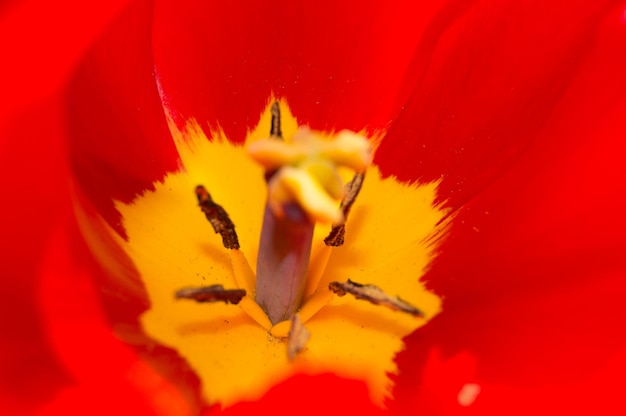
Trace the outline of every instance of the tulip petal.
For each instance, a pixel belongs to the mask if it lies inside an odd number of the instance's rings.
[[[230,416],[258,414],[287,414],[308,415],[331,414],[347,414],[375,416],[384,414],[383,410],[373,404],[370,399],[367,389],[363,383],[350,380],[345,380],[331,374],[315,376],[297,375],[273,388],[260,400],[255,402],[243,402],[221,411],[216,411],[215,414]],[[315,392],[311,390],[311,386],[316,386]],[[324,398],[316,401],[315,397]],[[208,415],[214,415],[211,411]]]
[[[0,8],[0,39],[6,40],[0,44],[0,54],[5,64],[1,67],[0,86],[3,96],[0,102],[0,114],[10,115],[38,104],[44,98],[58,92],[85,51],[109,22],[126,4],[126,0],[86,3],[79,0],[60,0],[53,2],[41,0],[28,0],[17,2],[4,2]]]
[[[21,414],[32,411],[69,383],[70,379],[51,351],[42,324],[35,293],[41,271],[39,261],[46,249],[49,234],[63,216],[69,216],[71,208],[67,202],[68,192],[64,187],[65,173],[62,141],[64,133],[58,108],[59,98],[55,97],[31,107],[18,116],[0,119],[0,185],[2,193],[0,268],[4,298],[0,306],[0,412],[7,414]],[[46,137],[47,141],[40,141],[39,137]],[[35,125],[31,120],[39,120]]]
[[[256,124],[270,94],[286,98],[300,122],[318,130],[347,129],[358,131],[366,127],[371,130],[382,129],[389,123],[401,103],[397,103],[398,92],[416,44],[427,23],[442,2],[436,1],[417,5],[409,1],[391,4],[379,2],[339,2],[331,1],[209,2],[198,0],[183,2],[169,1],[156,1],[154,28],[155,65],[168,107],[178,115],[176,119],[179,129],[189,117],[209,124],[212,129],[222,128],[230,141],[243,142],[247,128]]]
[[[76,257],[81,251],[80,246],[71,244],[71,238],[66,231],[73,227],[67,226],[55,230],[49,243],[52,248],[42,263],[43,271],[38,288],[39,302],[49,342],[61,363],[72,378],[72,386],[65,387],[44,409],[44,414],[62,414],[84,412],[94,408],[94,398],[115,397],[115,401],[98,405],[99,411],[112,410],[125,413],[134,410],[159,414],[165,414],[175,407],[178,414],[193,414],[194,398],[185,396],[173,382],[177,378],[168,373],[164,374],[142,359],[140,354],[134,348],[118,338],[123,332],[121,323],[114,324],[115,332],[110,326],[98,299],[97,288],[86,262],[77,261]],[[156,347],[150,352],[155,357],[161,354]]]
[[[402,89],[408,92],[410,99],[389,130],[377,153],[376,160],[384,174],[397,176],[401,180],[427,182],[443,178],[439,191],[440,200],[454,208],[458,208],[499,177],[536,141],[537,133],[543,128],[555,105],[563,98],[568,85],[593,46],[594,34],[600,21],[616,2],[572,2],[565,7],[557,3],[548,5],[538,2],[502,2],[486,0],[472,2],[468,8],[451,13],[444,8],[433,21],[421,41],[410,70],[410,75]]]
[[[626,202],[621,190],[625,177],[623,165],[626,155],[623,139],[626,128],[626,85],[623,81],[626,59],[619,51],[626,45],[624,10],[622,6],[608,14],[592,38],[592,45],[560,101],[523,157],[499,180],[459,211],[448,238],[441,246],[441,252],[427,276],[428,286],[444,297],[444,312],[407,339],[408,349],[397,358],[403,371],[398,380],[396,395],[398,408],[424,409],[437,408],[460,412],[457,395],[467,383],[481,387],[475,401],[475,414],[499,412],[526,414],[540,410],[549,413],[620,413],[624,406],[619,394],[613,395],[617,375],[623,372],[626,337],[621,329],[626,316],[622,303],[626,295],[624,249]],[[440,367],[445,365],[450,374],[461,374],[452,381],[435,383],[426,370],[430,366]],[[454,360],[461,353],[476,363],[468,370]],[[433,350],[442,351],[438,358],[433,358]]]
[[[81,189],[113,228],[124,236],[124,232],[119,222],[119,215],[113,207],[113,200],[129,201],[137,194],[146,189],[151,189],[152,183],[163,178],[166,173],[177,169],[178,156],[167,125],[166,119],[157,89],[151,50],[151,15],[152,7],[150,1],[137,1],[124,11],[95,45],[81,65],[73,78],[68,91],[69,135],[71,162],[75,177]]]

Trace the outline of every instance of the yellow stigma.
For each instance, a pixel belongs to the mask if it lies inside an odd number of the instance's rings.
[[[337,167],[347,167],[359,172],[364,171],[371,162],[372,154],[370,144],[366,138],[350,131],[342,131],[330,140],[323,138],[320,134],[301,126],[290,141],[271,139],[259,140],[248,145],[248,153],[268,171],[276,171],[268,182],[268,203],[276,216],[280,217],[284,216],[284,208],[290,203],[296,203],[306,212],[311,222],[333,223],[337,224],[343,222],[343,214],[337,203],[343,196],[344,189],[342,179],[338,172]]]
[[[390,375],[399,373],[394,356],[405,347],[402,339],[441,312],[441,300],[419,281],[431,263],[446,226],[446,212],[435,204],[437,184],[402,184],[392,177],[384,178],[371,160],[370,144],[356,133],[340,132],[333,141],[324,133],[300,130],[286,103],[281,101],[283,131],[290,142],[264,141],[271,124],[269,104],[256,129],[249,132],[245,147],[228,142],[220,131],[207,138],[197,122],[191,120],[182,131],[169,124],[180,155],[182,170],[169,174],[130,203],[116,202],[128,238],[124,240],[105,225],[79,210],[78,219],[93,251],[107,264],[115,264],[114,250],[103,250],[103,233],[125,251],[140,275],[151,305],[139,318],[143,331],[152,341],[176,350],[200,378],[202,394],[207,403],[225,406],[262,397],[272,387],[294,375],[334,373],[340,377],[363,381],[369,388],[371,400],[382,407],[392,390]],[[312,336],[292,362],[287,358],[287,336],[292,325],[286,320],[273,325],[255,301],[256,265],[264,210],[269,192],[280,210],[281,202],[296,201],[306,207],[308,214],[321,221],[338,222],[337,201],[343,192],[343,184],[353,176],[354,171],[367,171],[363,187],[347,218],[344,246],[332,248],[323,243],[331,228],[328,223],[315,226],[306,286],[298,315]],[[352,298],[335,296],[328,288],[330,282],[351,280],[374,285],[419,307],[427,318],[421,319]],[[226,250],[197,206],[193,189],[201,183],[229,213],[239,236],[240,250]],[[248,293],[238,305],[200,304],[174,299],[174,293],[181,288],[215,285],[243,289]],[[287,171],[275,189],[266,190],[263,169]],[[115,271],[123,277],[125,268]]]

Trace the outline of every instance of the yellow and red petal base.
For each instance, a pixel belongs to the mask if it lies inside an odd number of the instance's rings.
[[[286,321],[272,326],[254,300],[254,268],[266,195],[263,171],[248,155],[244,147],[230,143],[216,131],[210,141],[195,122],[190,121],[182,131],[170,124],[181,160],[181,170],[171,174],[129,203],[116,202],[128,240],[122,239],[110,228],[109,239],[126,254],[138,272],[151,306],[139,319],[143,329],[150,338],[176,350],[200,378],[206,402],[230,406],[237,402],[258,399],[273,386],[297,374],[315,375],[333,373],[343,378],[363,381],[368,387],[371,400],[381,407],[390,394],[392,385],[388,374],[396,374],[395,354],[403,349],[403,338],[441,311],[441,299],[425,289],[419,279],[428,267],[446,224],[446,212],[435,206],[437,184],[407,185],[390,178],[383,179],[375,166],[369,168],[365,182],[348,220],[345,246],[332,249],[322,243],[331,228],[328,224],[316,227],[308,286],[301,312],[302,319],[312,335],[303,352],[291,363],[287,358],[285,338],[289,328]],[[416,305],[425,312],[425,320],[350,298],[335,298],[328,289],[329,282],[348,279],[375,285]],[[198,208],[192,192],[201,183],[228,212],[238,231],[241,250],[226,250]],[[181,287],[222,284],[225,288],[245,288],[249,295],[237,306],[222,304],[199,304],[175,300],[174,293]],[[247,143],[258,140],[269,132],[270,115],[268,107],[255,130],[249,132]],[[283,101],[283,130],[287,136],[296,131],[297,122]],[[103,252],[95,241],[94,250]],[[103,261],[113,252],[109,249]]]

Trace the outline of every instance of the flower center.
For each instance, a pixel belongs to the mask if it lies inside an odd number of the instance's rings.
[[[369,387],[373,401],[381,405],[390,392],[389,374],[398,373],[393,357],[403,346],[402,339],[440,312],[440,298],[426,290],[418,280],[434,256],[437,245],[434,236],[440,236],[445,226],[445,213],[434,205],[437,184],[409,185],[399,183],[393,178],[383,179],[375,166],[367,167],[366,180],[341,166],[335,169],[344,183],[363,185],[357,200],[345,197],[340,205],[334,202],[341,195],[326,191],[327,181],[317,181],[343,214],[350,210],[348,220],[335,228],[325,224],[314,226],[304,288],[294,316],[310,331],[310,339],[292,362],[287,357],[287,336],[292,328],[289,312],[273,319],[259,304],[258,271],[253,266],[264,256],[259,239],[268,225],[259,213],[263,208],[276,218],[288,218],[287,212],[282,217],[274,212],[265,187],[277,173],[265,177],[259,164],[253,162],[245,148],[224,141],[219,132],[214,133],[212,140],[206,138],[196,123],[190,122],[183,132],[171,125],[184,169],[170,175],[130,203],[116,203],[129,239],[123,241],[112,230],[107,231],[132,260],[141,277],[150,301],[150,307],[140,318],[142,328],[151,339],[174,349],[200,377],[206,402],[227,406],[242,400],[255,400],[274,385],[295,374],[319,374],[331,372],[345,378],[363,380]],[[225,211],[237,230],[237,245],[225,250],[223,239],[212,235],[211,228],[190,199],[197,184],[203,184],[206,190]],[[173,293],[187,287],[204,288],[208,297],[222,296],[222,302],[201,305],[174,299]],[[247,140],[248,149],[268,135],[272,124],[269,105],[257,129],[251,131]],[[284,137],[294,137],[299,127],[282,101]],[[280,188],[277,192],[277,212],[289,210],[289,203],[297,203],[299,197]],[[417,319],[408,307],[404,314],[390,309],[406,307],[396,301],[396,294],[423,310],[426,319]],[[95,235],[97,223],[79,215],[84,233]],[[338,294],[347,293],[393,307],[382,308],[369,302],[335,295],[329,286]],[[304,169],[299,162],[288,162],[280,167]],[[345,245],[340,246],[344,223],[346,228]],[[310,222],[308,213],[298,218]],[[337,219],[327,211],[331,223]],[[224,303],[238,300],[237,306]],[[353,194],[349,185],[346,194]]]

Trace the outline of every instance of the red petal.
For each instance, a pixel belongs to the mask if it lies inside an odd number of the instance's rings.
[[[29,109],[22,114],[0,121],[0,177],[2,193],[2,234],[0,254],[0,275],[2,279],[3,300],[0,304],[0,333],[2,337],[0,348],[0,413],[17,414],[31,410],[52,397],[56,390],[66,385],[69,378],[51,352],[43,330],[35,293],[41,258],[45,249],[50,231],[58,224],[59,217],[67,214],[70,209],[65,183],[64,154],[61,144],[63,133],[61,119],[58,109],[58,100],[51,100]]]
[[[123,235],[119,220],[119,214],[114,210],[112,198],[123,201],[128,201],[142,190],[151,188],[153,182],[162,179],[166,172],[176,170],[178,155],[168,129],[164,112],[157,90],[151,51],[151,1],[137,1],[118,18],[89,53],[72,80],[68,93],[69,131],[71,158],[75,178],[90,200],[110,224]]]
[[[596,28],[616,1],[590,2],[582,1],[548,5],[537,2],[502,2],[486,1],[458,2],[456,8],[443,9],[432,21],[420,43],[411,68],[411,77],[402,89],[411,91],[410,100],[393,125],[377,153],[377,161],[386,175],[395,175],[401,180],[431,181],[444,178],[440,188],[440,199],[456,209],[507,170],[534,141],[577,73],[581,64],[593,50]]]
[[[175,377],[170,378],[171,373],[157,371],[141,358],[140,354],[134,348],[118,338],[124,332],[120,322],[116,323],[114,334],[101,307],[93,277],[80,261],[76,261],[80,251],[70,245],[66,230],[73,227],[66,227],[54,234],[48,255],[43,264],[43,271],[39,285],[40,295],[40,304],[49,341],[61,362],[71,375],[76,385],[63,390],[46,409],[50,413],[82,413],[94,407],[92,400],[98,397],[115,397],[114,401],[97,406],[101,413],[106,409],[126,412],[135,409],[157,414],[166,414],[173,409],[177,409],[177,414],[191,414],[197,412],[197,397],[187,397],[174,383]],[[162,355],[157,347],[152,352],[154,356]],[[193,380],[188,380],[189,385],[194,385]]]
[[[440,1],[416,6],[411,2],[391,6],[377,2],[340,2],[330,1],[210,2],[195,0],[190,2],[160,1],[155,8],[154,43],[156,67],[169,105],[183,123],[190,116],[215,127],[219,124],[231,140],[242,141],[248,128],[254,126],[271,93],[286,97],[298,119],[319,129],[338,128],[383,128],[392,118],[398,106],[397,99],[400,85],[414,49],[429,20],[440,6]]]
[[[0,414],[29,414],[74,382],[51,349],[48,323],[67,324],[67,320],[55,320],[58,316],[47,315],[42,323],[42,313],[38,290],[43,280],[50,279],[55,290],[59,271],[49,266],[68,261],[68,248],[64,245],[49,244],[50,233],[71,216],[71,206],[66,186],[68,177],[64,102],[58,91],[84,51],[121,6],[119,1],[96,4],[64,0],[52,3],[38,1],[12,2],[2,6],[0,18],[0,33],[6,41],[2,46],[2,55],[8,64],[2,67],[1,87],[3,94],[0,115],[0,176],[3,180],[1,272],[5,297],[0,305],[2,340],[1,344]],[[84,350],[79,356],[105,357],[115,363],[116,358],[110,349],[100,350],[105,346],[95,344]],[[87,408],[91,414],[95,405],[101,409],[102,395]],[[79,337],[77,332],[64,339],[70,345]],[[57,299],[74,306],[75,297]],[[92,329],[99,328],[96,322],[88,319],[87,326]],[[45,252],[49,263],[41,264]],[[87,318],[78,312],[74,317]],[[135,375],[140,373],[135,366]],[[83,371],[90,371],[87,365]]]
[[[5,2],[0,9],[0,39],[4,40],[0,46],[0,54],[5,64],[0,67],[0,89],[3,95],[0,105],[0,114],[11,114],[28,106],[38,104],[41,99],[57,91],[67,80],[70,73],[84,52],[114,15],[125,5],[126,0],[113,0],[105,2],[85,2],[78,0],[60,0],[53,2],[41,0],[27,0],[23,1]]]
[[[300,416],[327,414],[339,415],[346,414],[375,416],[385,414],[371,403],[366,386],[361,382],[341,379],[334,375],[327,374],[315,376],[298,375],[273,388],[260,401],[240,403],[222,412],[214,412],[228,416],[259,414],[292,414]]]
[[[5,3],[0,10],[0,53],[5,64],[0,67],[0,89],[3,95],[0,102],[0,172],[2,195],[2,245],[0,260],[4,299],[0,305],[1,360],[0,393],[0,407],[5,414],[20,414],[31,410],[52,397],[56,390],[68,384],[69,378],[51,352],[42,327],[35,291],[42,253],[47,243],[49,232],[70,209],[66,188],[65,149],[62,145],[65,135],[59,90],[67,80],[71,71],[87,47],[122,5],[121,1],[92,4],[71,0],[52,2],[33,0]]]
[[[623,370],[626,351],[626,336],[622,329],[626,314],[622,304],[626,295],[625,222],[626,201],[621,188],[626,176],[622,167],[626,154],[623,138],[626,131],[626,84],[623,79],[626,57],[616,52],[624,49],[626,38],[623,7],[612,12],[602,23],[593,39],[590,52],[580,64],[575,77],[523,158],[501,179],[461,210],[434,266],[427,276],[429,286],[444,297],[444,312],[408,339],[409,348],[399,356],[400,374],[397,391],[398,406],[418,409],[443,408],[458,412],[471,410],[461,408],[456,396],[466,382],[482,386],[473,409],[477,414],[542,412],[572,414],[626,411],[620,395],[614,395],[617,371],[610,367],[617,364]],[[444,390],[431,386],[434,372],[426,372],[434,366],[455,375]],[[454,362],[460,354],[475,361],[475,371]],[[442,351],[442,357],[433,362],[433,350]],[[434,390],[442,391],[439,395],[427,394]]]

